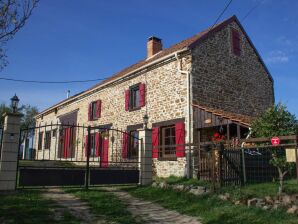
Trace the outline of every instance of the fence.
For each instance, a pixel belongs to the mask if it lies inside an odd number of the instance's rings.
[[[297,136],[280,136],[281,143],[276,146],[271,145],[270,138],[262,138],[242,139],[238,141],[224,141],[220,142],[216,145],[212,142],[202,143],[198,145],[193,145],[193,166],[198,179],[216,182],[221,185],[253,183],[267,182],[271,182],[279,179],[278,169],[272,163],[273,157],[280,158],[288,162],[289,167],[291,167],[285,177],[286,178],[298,178]]]

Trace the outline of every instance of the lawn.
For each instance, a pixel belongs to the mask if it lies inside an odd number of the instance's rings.
[[[0,223],[18,224],[19,223],[25,224],[38,223],[45,223],[70,224],[81,223],[77,219],[71,216],[68,212],[64,212],[60,221],[54,220],[54,213],[51,209],[59,207],[58,205],[51,201],[43,198],[41,195],[41,191],[33,190],[23,190],[13,194],[1,194],[0,197],[1,201],[0,206]]]
[[[171,177],[166,178],[156,177],[153,179],[157,182],[165,182],[170,185],[182,184],[185,185],[202,186],[210,187],[212,184],[209,182],[196,179],[189,179],[185,177],[169,176]]]
[[[234,186],[224,187],[219,190],[220,193],[229,193],[233,199],[238,200],[251,198],[258,197],[256,198],[261,198],[267,196],[276,196],[278,191],[279,182],[278,181],[276,182],[265,183],[253,184],[248,184],[242,187],[236,186]],[[291,179],[293,180],[289,180],[285,181],[284,186],[285,193],[290,194],[298,194],[298,183],[296,179]]]
[[[247,206],[241,205],[235,205],[230,202],[219,200],[216,194],[212,194],[200,196],[195,196],[188,193],[175,191],[170,189],[163,189],[151,187],[136,187],[134,188],[125,188],[125,190],[129,192],[134,196],[160,204],[166,208],[176,210],[181,213],[202,218],[203,223],[210,224],[252,224],[250,223],[259,224],[298,224],[298,220],[297,216],[286,214],[284,210],[269,211],[265,211],[259,208],[253,207],[248,208]]]
[[[126,210],[126,206],[115,196],[111,193],[105,191],[100,188],[96,189],[91,189],[87,191],[80,189],[72,189],[64,190],[68,193],[71,193],[78,197],[89,204],[94,214],[102,218],[109,223],[117,224],[130,224],[139,223],[132,217],[131,213]]]

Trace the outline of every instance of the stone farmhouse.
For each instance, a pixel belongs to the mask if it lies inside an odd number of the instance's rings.
[[[121,130],[133,136],[138,136],[138,130],[142,129],[144,114],[149,116],[148,128],[152,128],[153,160],[154,171],[158,176],[185,175],[187,164],[187,155],[184,144],[211,140],[215,133],[219,132],[228,139],[236,137],[245,137],[252,120],[274,103],[273,79],[256,49],[237,18],[234,16],[168,48],[163,50],[161,39],[153,36],[148,39],[147,46],[147,58],[126,68],[118,73],[85,91],[64,100],[37,114],[37,126],[52,123],[70,123],[88,126],[96,126]],[[61,130],[43,131],[39,133],[36,147],[38,155],[45,152],[55,145],[54,137],[59,138],[59,144],[57,156],[66,160],[78,156],[79,153],[69,153],[70,148],[74,145],[75,133],[67,129]],[[97,135],[93,135],[92,139],[91,148],[101,148],[92,155],[106,162],[101,165],[106,168],[113,159],[111,152],[112,141],[108,138],[99,146]],[[129,160],[128,155],[134,154],[136,150],[135,142],[127,138],[123,138],[122,146],[117,149],[121,156]],[[83,148],[88,138],[83,137],[76,142],[78,148]]]

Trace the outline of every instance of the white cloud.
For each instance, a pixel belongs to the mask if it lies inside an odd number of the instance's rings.
[[[285,52],[278,50],[277,51],[273,51],[269,52],[268,56],[266,61],[269,63],[285,63],[289,61],[289,57],[288,56]]]

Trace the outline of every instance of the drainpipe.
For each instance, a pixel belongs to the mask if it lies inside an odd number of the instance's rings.
[[[178,65],[177,69],[180,74],[186,74],[187,76],[187,90],[188,94],[187,101],[187,105],[188,111],[187,109],[188,125],[188,144],[192,143],[191,142],[191,103],[190,104],[191,100],[190,83],[191,78],[190,76],[191,74],[189,70],[190,70],[190,68],[187,70],[181,70],[182,64],[181,66],[181,62],[179,59],[177,51],[175,54],[175,57],[178,63]],[[189,150],[187,154],[187,178],[192,178],[192,169],[191,162],[192,160],[191,155],[190,144],[188,148]]]
[[[241,145],[242,159],[242,164],[243,178],[243,182],[245,185],[247,181],[246,174],[245,158],[244,147],[245,142],[244,141]],[[250,138],[252,131],[251,127],[250,129],[249,127],[249,132],[246,138],[246,139]]]

